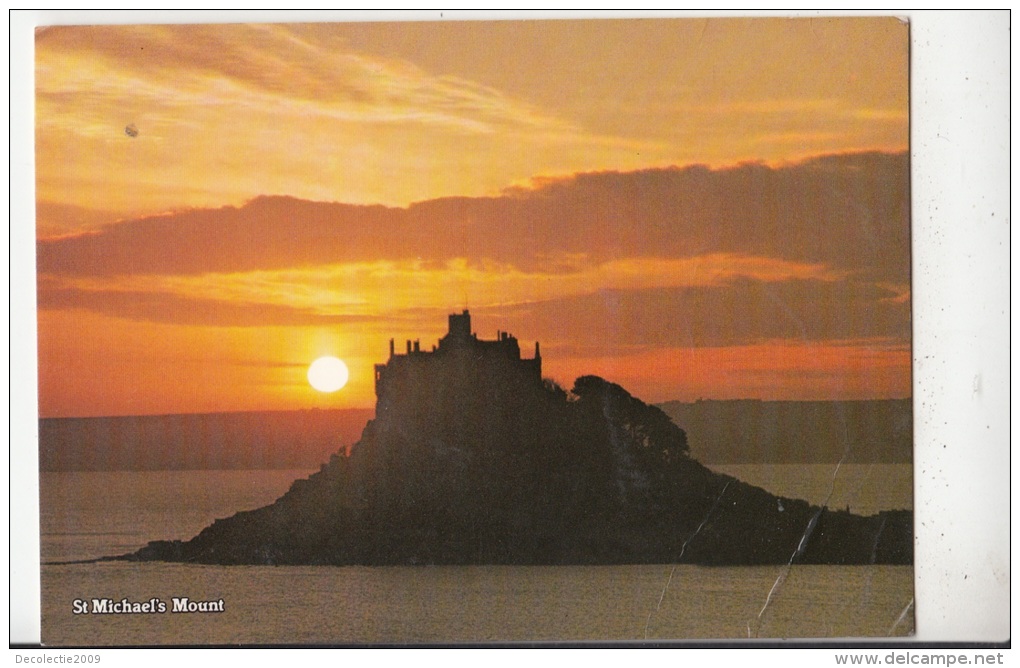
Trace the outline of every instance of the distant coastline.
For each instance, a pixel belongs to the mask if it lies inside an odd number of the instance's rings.
[[[366,423],[376,415],[374,409],[311,409],[307,410],[40,419],[40,471],[191,470],[226,470],[315,468],[328,461],[331,455],[358,442]],[[706,464],[759,464],[834,463],[844,458],[845,463],[912,463],[912,411],[910,399],[839,401],[767,401],[741,400],[668,401],[657,405],[688,433],[692,456]]]
[[[913,462],[913,438],[912,399],[830,401],[703,400],[692,403],[672,401],[656,405],[687,432],[692,457],[706,464],[774,464],[857,463],[908,464]]]
[[[312,469],[329,460],[331,455],[356,443],[366,424],[375,414],[374,409],[311,409],[307,410],[71,418],[44,418],[39,420],[39,446],[40,470],[45,472],[78,471],[234,470]]]
[[[355,444],[375,410],[358,408],[100,417],[44,418],[39,420],[39,464],[42,471],[193,470],[316,468],[339,450]],[[706,400],[692,403],[673,401],[657,404],[689,437],[693,456],[706,464],[783,464],[839,462],[846,451],[848,463],[908,464],[913,461],[911,399],[852,401],[810,401]]]

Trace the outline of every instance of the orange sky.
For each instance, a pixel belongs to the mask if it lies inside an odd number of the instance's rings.
[[[372,365],[385,360],[390,337],[434,342],[444,331],[447,313],[470,307],[480,337],[510,329],[525,345],[541,340],[547,374],[568,387],[576,375],[598,372],[646,400],[749,397],[795,399],[901,397],[910,395],[909,191],[906,26],[897,20],[824,18],[170,26],[50,27],[36,32],[36,109],[40,407],[43,417],[373,405]],[[310,389],[304,375],[310,361],[325,353],[345,358],[352,372],[350,385],[331,396]]]

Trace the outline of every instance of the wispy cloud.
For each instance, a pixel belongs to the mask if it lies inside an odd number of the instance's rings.
[[[317,44],[303,38],[287,25],[256,26],[100,26],[89,28],[51,28],[40,35],[36,71],[41,130],[63,124],[68,130],[88,135],[102,131],[99,121],[129,100],[138,107],[162,109],[163,113],[145,117],[151,122],[188,122],[187,115],[200,117],[211,108],[256,109],[261,114],[291,116],[318,115],[340,121],[453,126],[465,132],[491,133],[497,129],[515,128],[576,133],[578,128],[489,87],[449,75],[435,76],[408,62],[352,52],[339,43]]]
[[[46,28],[36,38],[38,191],[45,200],[133,215],[171,209],[239,204],[258,195],[277,194],[317,200],[400,205],[450,195],[486,195],[536,174],[639,168],[703,161],[716,167],[746,160],[776,161],[822,153],[864,149],[901,150],[906,147],[905,30],[888,22],[845,20],[837,27],[819,22],[716,22],[706,31],[700,21],[624,21],[351,25],[83,26]],[[803,59],[819,52],[827,59],[823,68]],[[136,137],[124,137],[128,123],[139,128]]]
[[[736,279],[710,286],[612,290],[608,289],[541,302],[481,311],[507,329],[517,331],[525,327],[545,333],[548,345],[572,345],[578,341],[598,342],[598,346],[613,355],[629,350],[669,347],[688,348],[758,344],[780,340],[799,341],[857,341],[867,338],[884,338],[904,343],[910,341],[910,304],[887,300],[891,293],[868,283],[851,279],[835,281],[794,279],[775,281]]]
[[[460,257],[440,264],[417,261],[378,261],[289,269],[186,276],[149,275],[120,277],[44,278],[39,286],[41,308],[82,308],[130,318],[171,322],[250,326],[269,324],[317,324],[393,315],[415,308],[435,309],[438,317],[457,302],[479,307],[512,308],[604,290],[639,290],[654,287],[721,287],[739,278],[770,282],[800,279],[836,281],[845,275],[822,266],[792,263],[769,258],[716,254],[678,259],[630,258],[597,264],[579,263],[569,269],[524,271],[514,266],[490,262],[476,263]]]

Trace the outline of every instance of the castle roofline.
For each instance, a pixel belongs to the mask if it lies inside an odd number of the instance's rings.
[[[531,359],[522,358],[518,339],[508,332],[499,330],[495,340],[480,339],[471,330],[470,312],[466,309],[448,316],[449,330],[431,350],[422,350],[419,340],[406,340],[406,353],[397,353],[394,339],[390,339],[390,357],[386,364],[376,364],[376,394],[380,397],[384,387],[397,378],[408,373],[435,373],[452,363],[461,368],[466,364],[477,367],[486,367],[496,376],[505,373],[524,373],[541,381],[541,360],[539,344],[535,343],[535,356]]]

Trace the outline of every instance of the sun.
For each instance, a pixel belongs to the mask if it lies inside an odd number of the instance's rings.
[[[307,374],[310,385],[319,392],[332,393],[344,387],[349,379],[349,372],[345,363],[336,357],[327,356],[316,359],[310,366]]]

